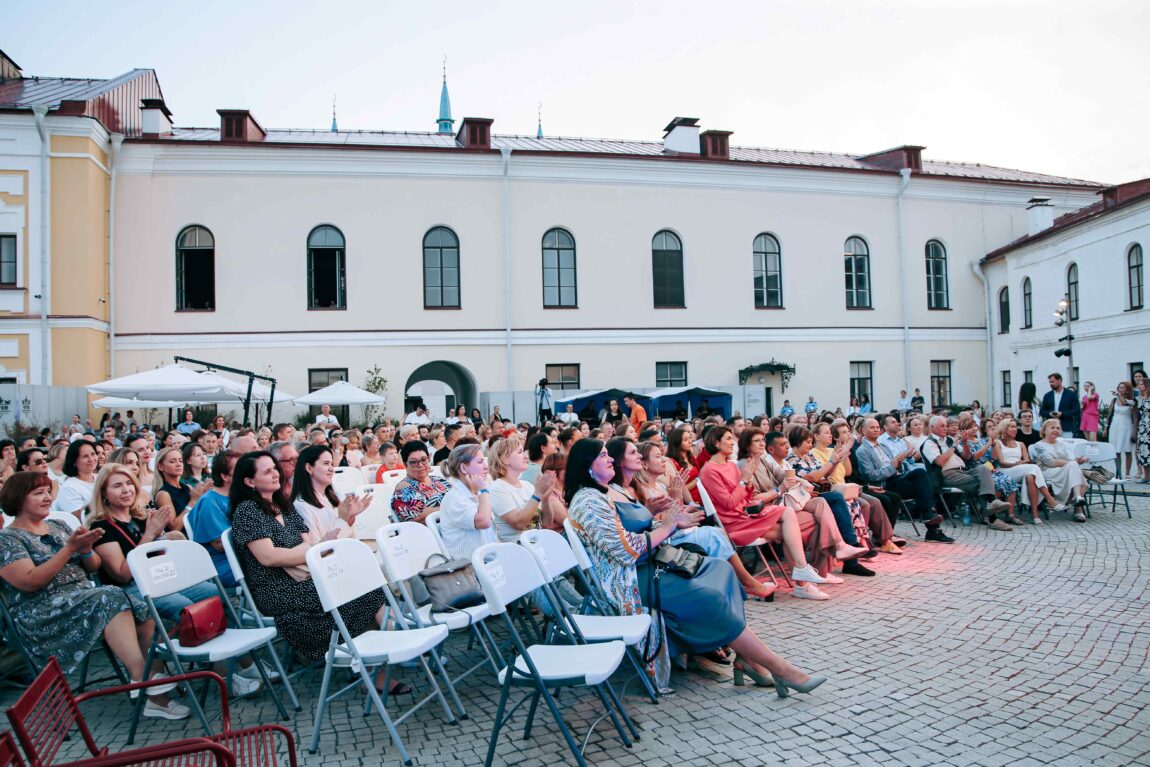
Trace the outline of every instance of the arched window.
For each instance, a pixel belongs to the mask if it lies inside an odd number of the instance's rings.
[[[1009,291],[1008,287],[1002,287],[998,294],[999,322],[999,333],[1009,333],[1010,329],[1010,310]]]
[[[931,310],[949,309],[949,298],[947,256],[945,248],[939,240],[931,240],[926,243],[925,252],[928,306]]]
[[[203,226],[193,225],[182,230],[176,238],[176,311],[215,311],[214,281],[214,238],[210,231]]]
[[[655,308],[685,308],[683,256],[682,243],[678,236],[668,230],[662,230],[654,236],[652,246],[653,302]]]
[[[1144,304],[1143,250],[1140,244],[1134,244],[1129,248],[1127,256],[1128,278],[1129,309],[1142,309]]]
[[[321,225],[312,230],[307,240],[308,292],[308,309],[346,309],[345,239],[339,229],[329,225]]]
[[[544,234],[542,242],[543,270],[543,304],[545,308],[577,308],[577,284],[575,240],[569,232],[561,228],[553,228]]]
[[[866,242],[860,237],[852,236],[846,240],[844,247],[844,260],[846,299],[846,308],[871,308],[871,286],[869,249]]]
[[[1022,286],[1023,316],[1023,328],[1025,329],[1033,327],[1032,296],[1032,287],[1030,278],[1026,277],[1023,281]]]
[[[1079,281],[1078,268],[1075,262],[1068,267],[1067,274],[1067,294],[1069,301],[1069,315],[1071,320],[1079,320]]]
[[[777,237],[767,233],[762,233],[755,238],[753,246],[754,291],[756,308],[783,308],[783,301],[781,266],[781,248]]]
[[[459,257],[459,239],[453,231],[445,227],[435,227],[427,232],[423,241],[424,293],[424,308],[461,308],[461,299]]]

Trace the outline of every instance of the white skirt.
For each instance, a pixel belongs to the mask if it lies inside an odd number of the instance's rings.
[[[1047,485],[1043,470],[1034,464],[1023,464],[999,469],[1017,483],[1021,489],[1021,502],[1028,505],[1032,502],[1028,499],[1028,488],[1025,478],[1027,475],[1034,476],[1036,486],[1040,488]]]
[[[1060,503],[1067,503],[1075,493],[1077,487],[1086,484],[1080,465],[1073,460],[1059,467],[1044,467],[1042,471],[1052,493]]]

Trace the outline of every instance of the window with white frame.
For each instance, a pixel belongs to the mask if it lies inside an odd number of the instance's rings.
[[[657,388],[687,386],[687,362],[656,362],[656,380],[655,384]]]
[[[1134,244],[1128,249],[1127,258],[1128,293],[1128,309],[1141,309],[1144,305],[1143,251],[1140,244]]]

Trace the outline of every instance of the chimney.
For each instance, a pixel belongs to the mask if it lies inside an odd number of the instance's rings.
[[[1028,215],[1028,235],[1035,235],[1051,227],[1054,221],[1054,209],[1048,197],[1034,197],[1029,200],[1027,205]]]
[[[665,128],[664,145],[665,151],[683,154],[700,154],[700,131],[698,125],[698,118],[675,117]]]
[[[461,127],[456,135],[456,142],[461,148],[491,150],[491,126],[494,120],[490,118],[483,118],[463,117],[461,123]]]
[[[217,111],[221,118],[220,140],[236,142],[261,142],[266,136],[266,132],[258,123],[248,110],[234,109],[221,109]]]
[[[700,134],[700,151],[703,158],[710,159],[717,159],[726,160],[730,159],[729,146],[729,137],[733,133],[729,131],[709,130]]]
[[[12,79],[23,79],[22,69],[15,62],[2,51],[0,51],[0,81]]]
[[[1103,199],[1103,209],[1109,209],[1133,199],[1141,197],[1150,193],[1150,178],[1108,187],[1101,192]]]
[[[171,114],[162,99],[142,99],[141,104],[141,123],[143,136],[148,138],[172,134]]]
[[[922,151],[925,147],[914,145],[905,145],[863,156],[855,157],[858,161],[889,170],[899,171],[906,168],[916,171],[922,171]]]

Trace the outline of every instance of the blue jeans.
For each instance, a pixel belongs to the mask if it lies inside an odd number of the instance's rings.
[[[843,539],[848,545],[859,547],[859,541],[853,525],[850,509],[843,495],[837,492],[825,492],[817,496],[827,502],[836,520],[836,524]]]
[[[207,581],[166,596],[152,599],[158,611],[165,622],[176,623],[182,608],[220,594],[213,582]],[[142,602],[146,601],[134,582],[124,587],[125,591]]]

